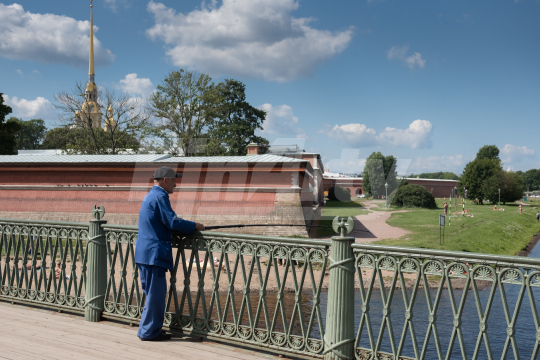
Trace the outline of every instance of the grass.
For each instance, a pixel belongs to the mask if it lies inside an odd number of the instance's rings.
[[[524,206],[522,214],[519,214],[519,205],[514,203],[501,206],[505,211],[493,211],[493,205],[475,205],[466,200],[465,209],[471,209],[469,213],[475,217],[464,217],[460,215],[450,218],[451,224],[448,224],[448,216],[445,228],[445,245],[439,245],[439,233],[438,216],[443,213],[442,205],[443,199],[437,199],[438,209],[429,210],[421,209],[413,209],[408,212],[398,213],[393,213],[387,221],[389,225],[408,230],[412,232],[396,240],[383,240],[375,242],[379,244],[412,247],[486,253],[505,255],[516,255],[531,241],[532,237],[540,231],[540,224],[536,222],[535,215],[537,211],[533,206]],[[458,210],[462,208],[458,203]],[[456,210],[452,206],[452,211]]]
[[[371,212],[365,209],[359,209],[364,206],[360,201],[361,199],[355,198],[348,202],[334,201],[326,201],[326,205],[321,208],[321,217],[315,221],[314,225],[331,226],[333,219],[337,216],[347,216],[354,217],[358,215],[364,215]],[[335,235],[334,230],[330,228],[314,228],[315,237],[320,237],[324,236]]]

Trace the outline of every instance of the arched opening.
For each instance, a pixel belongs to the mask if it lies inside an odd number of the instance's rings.
[[[361,197],[362,193],[362,189],[361,188],[357,188],[355,192],[355,193],[357,197]]]

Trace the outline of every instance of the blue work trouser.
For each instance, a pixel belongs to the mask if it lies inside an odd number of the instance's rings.
[[[138,333],[138,337],[145,339],[153,339],[159,335],[164,322],[165,308],[165,303],[167,292],[166,273],[166,269],[158,266],[151,265],[137,264],[139,271],[142,289],[146,297],[145,303],[140,322]]]

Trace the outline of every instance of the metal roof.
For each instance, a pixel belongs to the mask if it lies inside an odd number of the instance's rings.
[[[0,163],[127,163],[148,162],[150,163],[158,161],[161,159],[171,157],[167,154],[161,154],[159,155],[4,155],[0,156]]]
[[[202,162],[215,163],[233,162],[240,163],[250,162],[265,163],[296,163],[309,162],[306,160],[298,159],[282,156],[267,154],[262,155],[240,156],[223,156],[201,157],[174,157],[162,159],[157,162],[161,162],[196,163]]]
[[[223,163],[227,162],[240,163],[252,162],[263,163],[297,163],[308,162],[307,160],[297,159],[288,157],[266,154],[262,155],[244,156],[224,156],[202,157],[172,157],[168,154],[152,155],[0,155],[0,163],[98,163],[204,163]]]

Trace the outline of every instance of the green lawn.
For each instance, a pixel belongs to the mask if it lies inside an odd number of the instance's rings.
[[[364,215],[369,213],[369,210],[359,209],[364,205],[359,201],[361,200],[356,198],[349,202],[331,201],[326,201],[326,205],[321,208],[321,217],[315,221],[315,225],[331,226],[333,219],[337,216],[347,216],[354,217],[358,215]],[[312,237],[318,237],[332,235],[336,235],[332,228],[315,228]]]
[[[438,216],[443,213],[442,207],[443,199],[436,199],[439,209],[429,210],[412,210],[406,213],[393,213],[387,221],[389,225],[399,227],[411,231],[411,233],[395,240],[381,240],[376,243],[381,244],[422,248],[427,248],[509,255],[515,255],[529,243],[534,235],[540,232],[540,224],[536,222],[536,210],[531,206],[523,207],[523,213],[519,214],[518,204],[513,203],[501,206],[505,211],[493,211],[493,205],[475,205],[467,200],[465,206],[474,217],[466,217],[460,216],[451,218],[451,226],[446,221],[445,234],[445,245],[439,245],[439,233]],[[458,204],[458,209],[462,208]],[[452,206],[452,211],[456,210]]]

